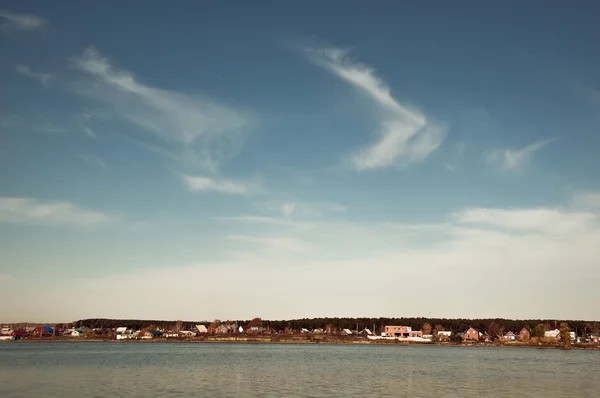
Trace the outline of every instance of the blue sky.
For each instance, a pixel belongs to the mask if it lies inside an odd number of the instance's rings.
[[[0,1],[0,280],[1,320],[64,321],[85,317],[195,319],[264,317],[363,316],[522,317],[599,319],[597,246],[600,242],[600,116],[600,61],[597,48],[599,6],[593,2],[504,2],[493,5],[472,1],[400,3],[329,2],[320,5],[298,4],[178,1],[176,8],[163,2],[115,3]],[[563,300],[541,300],[549,291],[562,292]]]

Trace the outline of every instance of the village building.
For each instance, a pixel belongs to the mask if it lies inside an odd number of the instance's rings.
[[[530,340],[531,334],[530,336],[530,332],[527,328],[523,327],[519,333],[519,340],[523,341],[527,341]]]
[[[462,334],[462,338],[464,342],[475,342],[479,341],[481,335],[479,331],[471,327],[463,333]]]
[[[401,337],[405,338],[412,337],[422,337],[422,331],[413,331],[410,326],[384,326],[383,333],[382,331],[382,336],[397,337]]]
[[[512,331],[508,331],[503,337],[503,340],[508,341],[514,341],[516,340],[516,336]]]
[[[70,336],[75,337],[83,337],[85,334],[84,330],[80,329],[76,329],[71,332]]]
[[[373,334],[371,330],[367,328],[366,328],[357,334],[361,337],[366,337],[373,336]]]
[[[194,329],[193,329],[196,333],[197,334],[204,334],[208,333],[208,330],[206,326],[204,325],[198,324],[200,325],[196,325]]]
[[[545,331],[544,336],[556,339],[559,339],[560,334],[560,330],[557,328],[556,328],[552,330]]]

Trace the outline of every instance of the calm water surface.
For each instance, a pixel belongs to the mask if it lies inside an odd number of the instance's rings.
[[[226,344],[210,343],[17,343],[0,343],[0,397],[105,397],[147,397],[258,396],[271,397],[294,396],[317,397],[362,396],[377,397],[479,397],[483,396],[504,397],[600,397],[600,352],[523,349],[425,346]]]

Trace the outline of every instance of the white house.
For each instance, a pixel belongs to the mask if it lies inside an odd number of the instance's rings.
[[[504,340],[511,341],[517,340],[515,335],[511,330],[504,335]]]
[[[451,331],[438,331],[437,336],[441,336],[450,337],[452,333]]]
[[[72,337],[83,337],[85,335],[84,331],[79,329],[76,329],[72,331],[71,334]]]
[[[241,325],[240,327],[239,325],[238,330],[239,333],[243,333],[244,331],[243,327]]]
[[[208,329],[203,325],[196,325],[197,333],[198,334],[204,334],[208,333]]]
[[[196,336],[196,333],[192,331],[188,331],[182,330],[184,331],[180,331],[179,334],[180,335],[184,337],[192,337]]]
[[[341,333],[343,335],[351,335],[354,333],[349,329],[343,329]]]
[[[560,330],[557,328],[553,329],[555,330],[550,330],[545,332],[544,336],[547,337],[555,338],[555,339],[559,338],[560,334]]]

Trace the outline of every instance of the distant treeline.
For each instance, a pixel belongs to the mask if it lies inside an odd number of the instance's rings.
[[[445,330],[460,332],[472,327],[482,331],[487,331],[490,325],[494,323],[503,327],[505,331],[512,331],[517,332],[524,327],[532,329],[541,324],[545,325],[547,329],[558,327],[561,323],[565,322],[569,325],[570,329],[580,335],[584,333],[600,333],[600,322],[596,321],[535,319],[522,320],[502,319],[457,319],[435,318],[417,318],[320,318],[284,320],[261,320],[263,327],[268,327],[278,331],[287,329],[292,330],[325,328],[359,330],[366,328],[373,329],[378,334],[384,325],[402,325],[409,326],[416,330],[421,330],[424,324],[429,324],[433,329],[440,326]],[[196,325],[202,324],[208,327],[212,321],[195,321],[119,319],[83,319],[72,323],[77,327],[86,326],[92,328],[107,328],[126,327],[138,330],[151,327],[164,328],[173,328],[180,322],[180,330],[190,330]],[[231,320],[221,319],[222,322],[230,321],[244,327],[249,324],[252,320]]]

